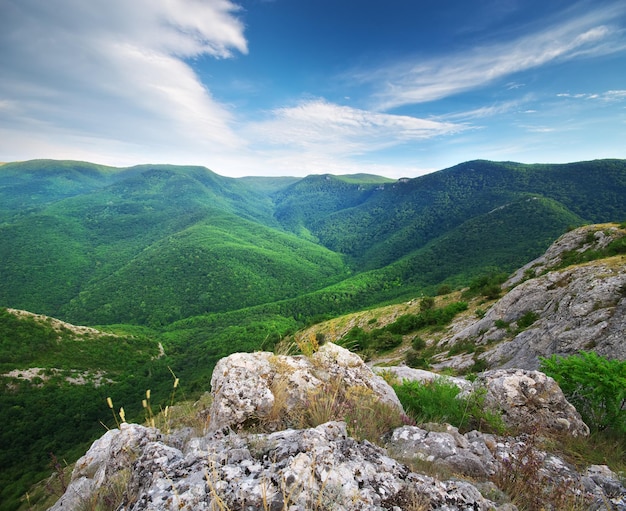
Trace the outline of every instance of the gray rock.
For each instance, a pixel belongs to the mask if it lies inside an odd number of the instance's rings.
[[[596,495],[596,500],[603,503],[608,499],[615,510],[622,511],[626,511],[626,489],[620,480],[620,478],[605,465],[591,465],[584,474],[584,477],[592,481],[590,490]]]
[[[108,430],[100,439],[95,441],[85,455],[76,462],[68,489],[55,505],[51,507],[49,511],[61,511],[81,509],[89,502],[95,492],[110,481],[114,476],[130,466],[132,460],[137,453],[143,451],[148,444],[160,438],[158,430],[134,424],[122,423],[119,429]]]
[[[101,449],[102,445],[94,446],[94,452],[108,452],[108,457],[97,455],[89,464],[97,474],[107,467],[117,467],[119,471],[130,469],[131,473],[119,511],[209,510],[220,509],[305,511],[311,509],[341,511],[404,509],[403,505],[415,498],[430,503],[431,508],[451,511],[498,509],[494,503],[484,498],[476,488],[468,482],[454,480],[440,481],[428,476],[410,472],[408,468],[388,456],[384,450],[367,442],[359,442],[347,437],[345,423],[331,422],[311,429],[282,431],[269,434],[233,434],[221,437],[205,436],[191,440],[183,451],[169,446],[160,441],[135,443],[130,436],[117,435],[119,439],[126,438],[129,443],[120,450]],[[66,494],[72,494],[81,489],[83,478],[73,478]],[[92,479],[91,496],[107,484],[106,480]],[[151,438],[151,432],[137,425],[136,430],[141,438]],[[137,458],[133,462],[122,455],[124,449],[132,451]],[[77,509],[63,505],[52,509]]]
[[[276,402],[280,402],[287,410],[305,407],[309,394],[318,389],[326,382],[339,379],[343,388],[358,387],[367,388],[382,401],[402,410],[402,406],[393,390],[381,377],[377,375],[356,355],[343,348],[328,342],[310,357],[300,356],[285,356],[264,352],[234,354],[219,361],[214,370],[212,380],[213,401],[209,412],[211,419],[209,426],[210,431],[220,431],[228,428],[237,429],[258,419],[267,419],[273,411]]]
[[[624,259],[600,260],[559,270],[549,271],[559,263],[565,251],[601,248],[623,233],[614,227],[592,226],[575,230],[558,239],[542,257],[518,271],[505,286],[517,284],[490,308],[484,316],[459,331],[454,328],[439,341],[439,345],[448,347],[461,342],[471,341],[484,351],[478,358],[485,360],[490,368],[512,368],[539,369],[539,357],[574,354],[582,350],[592,350],[607,358],[626,360],[626,345],[623,341],[623,333],[626,329],[626,265]],[[469,360],[446,359],[442,354],[434,365],[438,369],[445,367],[465,367]],[[518,327],[518,322],[529,312],[538,318],[535,322],[523,329]],[[590,231],[595,243],[586,242]],[[530,275],[530,280],[521,281]]]
[[[387,448],[391,456],[400,459],[409,460],[415,458],[443,466],[454,473],[476,478],[487,478],[495,473],[497,466],[496,460],[490,449],[495,447],[496,441],[492,435],[486,435],[473,431],[462,436],[455,427],[446,424],[445,431],[434,431],[412,426],[406,426],[396,429],[389,440]]]
[[[503,420],[506,425],[517,430],[525,431],[565,433],[574,436],[585,436],[589,435],[589,429],[576,410],[566,399],[562,391],[556,382],[542,372],[517,369],[501,369],[481,373],[475,382],[476,387],[486,387],[485,405],[501,411]]]

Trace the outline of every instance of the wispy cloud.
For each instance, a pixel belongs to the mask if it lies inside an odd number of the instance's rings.
[[[607,102],[623,101],[626,100],[626,90],[610,90],[605,92],[597,93],[561,93],[557,94],[557,97],[573,99],[596,100]]]
[[[429,102],[480,87],[513,74],[554,62],[595,55],[608,54],[626,49],[623,37],[624,30],[615,23],[623,19],[626,5],[621,2],[608,7],[596,9],[518,38],[473,48],[467,51],[433,59],[405,62],[376,71],[357,74],[356,78],[365,83],[371,83],[377,91],[374,96],[377,110],[387,110],[404,105]]]
[[[498,102],[491,105],[481,107],[470,110],[460,111],[440,116],[439,119],[461,122],[466,122],[474,119],[478,119],[492,117],[508,113],[514,111],[518,111],[522,105],[530,101],[531,97],[529,94],[520,99]]]
[[[0,120],[0,128],[29,131],[31,144],[40,144],[44,151],[56,138],[58,145],[67,142],[69,150],[78,137],[103,140],[103,144],[147,147],[198,146],[208,151],[216,147],[235,147],[240,143],[231,128],[232,116],[228,109],[213,99],[185,60],[205,55],[220,59],[248,52],[243,25],[237,17],[238,7],[229,0],[179,0],[175,2],[168,0],[106,0],[41,2],[37,0],[4,0],[0,22],[0,69],[0,97],[10,98],[10,119]]]
[[[316,150],[326,154],[347,155],[356,155],[379,150],[411,141],[423,140],[459,132],[467,128],[463,124],[429,119],[424,119],[403,115],[393,115],[368,111],[331,103],[321,99],[315,99],[302,102],[296,106],[273,110],[269,119],[255,123],[249,127],[250,136],[264,144],[275,146],[295,147],[306,150]]]

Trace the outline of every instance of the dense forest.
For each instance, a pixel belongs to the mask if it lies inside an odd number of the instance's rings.
[[[50,454],[71,460],[105,427],[114,426],[105,398],[125,407],[128,416],[141,416],[142,393],[151,388],[156,401],[167,402],[173,373],[181,380],[181,392],[193,397],[208,389],[213,366],[219,358],[236,351],[265,349],[302,327],[330,316],[464,287],[479,277],[507,274],[541,254],[562,232],[581,224],[626,220],[626,160],[601,160],[559,165],[530,165],[508,162],[472,161],[414,179],[393,180],[362,174],[349,176],[315,175],[304,178],[225,178],[203,167],[156,165],[116,168],[82,162],[40,160],[0,165],[0,307],[26,310],[76,324],[96,326],[107,334],[81,334],[34,316],[18,315],[0,308],[0,413],[3,421],[0,484],[1,509],[14,509],[31,482],[49,470]],[[31,368],[39,368],[35,376],[25,378]]]

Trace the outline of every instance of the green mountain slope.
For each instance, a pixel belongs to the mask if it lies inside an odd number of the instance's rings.
[[[303,178],[224,178],[201,166],[145,165],[120,170],[85,163],[42,160],[0,166],[0,203],[5,205],[0,231],[0,305],[22,308],[86,324],[130,323],[160,326],[198,315],[232,311],[309,296],[294,314],[301,318],[337,311],[415,292],[421,286],[432,287],[444,281],[460,285],[473,275],[486,270],[507,271],[538,255],[566,226],[626,218],[626,161],[604,160],[563,165],[530,165],[481,161],[470,162],[414,179],[393,180],[361,174],[349,176],[316,175]],[[347,290],[349,297],[318,301],[310,294],[332,284]],[[536,197],[535,203],[523,203],[529,196]],[[495,217],[499,223],[486,228]]]
[[[225,213],[220,213],[164,238],[149,246],[123,266],[103,279],[85,285],[77,297],[62,309],[63,315],[72,321],[105,324],[120,322],[160,326],[188,317],[210,312],[222,312],[285,299],[322,287],[330,282],[335,282],[345,275],[346,270],[341,257],[324,248],[293,236]]]
[[[168,366],[171,362],[161,353],[157,342],[145,336],[113,335],[76,327],[53,319],[0,308],[0,444],[0,510],[15,509],[32,483],[50,475],[51,452],[60,460],[67,459],[70,463],[83,453],[88,444],[104,432],[104,424],[115,425],[105,399],[111,397],[117,408],[124,406],[128,418],[140,416],[144,389],[151,389],[156,402],[166,402],[172,386]]]
[[[232,179],[223,178],[205,169],[196,167],[147,166],[132,168],[125,177],[118,175],[115,183],[21,213],[0,225],[0,257],[4,263],[0,268],[0,303],[87,323],[133,322],[158,324],[213,310],[234,309],[287,297],[322,286],[343,274],[344,266],[339,255],[275,229],[270,197]]]
[[[318,182],[302,182],[291,188],[288,198],[279,198],[276,217],[291,230],[295,223],[328,248],[349,255],[358,271],[381,268],[395,261],[469,219],[489,212],[529,193],[543,196],[556,200],[586,221],[593,222],[626,217],[626,203],[623,199],[626,193],[626,162],[622,160],[600,160],[561,165],[530,165],[482,161],[467,162],[454,167],[414,179],[380,186],[373,191],[359,191],[356,186],[345,192],[336,186],[327,200]]]
[[[1,165],[0,182],[0,219],[9,214],[23,211],[53,203],[61,199],[89,192],[103,187],[114,182],[122,170],[86,162],[45,160],[32,160],[32,161],[8,163]]]

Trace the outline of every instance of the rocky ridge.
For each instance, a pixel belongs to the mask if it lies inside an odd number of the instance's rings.
[[[582,227],[567,233],[560,238],[540,257],[517,271],[503,286],[508,292],[487,310],[483,317],[463,326],[460,330],[453,324],[449,333],[438,341],[438,346],[449,348],[460,343],[470,343],[482,352],[475,358],[485,361],[488,368],[515,368],[538,369],[540,358],[555,354],[565,356],[574,354],[582,350],[594,351],[604,357],[626,360],[626,345],[623,341],[626,328],[626,255],[621,254],[561,268],[563,261],[574,252],[580,254],[604,249],[613,241],[625,237],[626,230],[613,224]],[[462,370],[475,362],[474,357],[462,354],[452,358],[441,353],[432,367],[438,370],[448,367]]]

